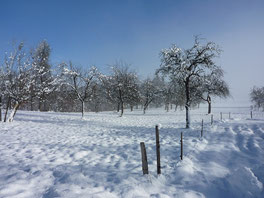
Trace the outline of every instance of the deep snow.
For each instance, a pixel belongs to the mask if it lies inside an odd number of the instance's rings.
[[[58,113],[48,112],[44,113],[19,111],[13,123],[0,123],[0,198],[37,197],[49,198],[56,197],[100,197],[104,198],[119,197],[215,197],[264,197],[264,113],[254,114],[251,120],[248,108],[214,108],[214,125],[210,125],[210,116],[206,115],[206,108],[191,111],[191,129],[185,130],[185,111],[166,112],[162,109],[151,109],[144,115],[138,110],[131,112],[126,111],[124,117],[119,117],[116,112],[86,113],[84,120],[80,118],[80,113]],[[160,125],[161,164],[161,176],[156,176],[155,125]],[[145,141],[148,158],[150,175],[143,176],[141,167],[140,142]],[[184,156],[183,161],[180,160],[180,132],[184,132]],[[204,118],[204,137],[200,138],[201,122]],[[221,122],[219,111],[224,112]],[[232,112],[230,120],[227,112]]]

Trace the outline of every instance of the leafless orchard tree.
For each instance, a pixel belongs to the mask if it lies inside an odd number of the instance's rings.
[[[148,78],[141,83],[140,90],[141,98],[143,105],[143,113],[145,114],[146,111],[149,105],[153,102],[159,98],[161,98],[163,95],[165,87],[164,82],[157,76],[156,75],[153,79],[149,78]]]
[[[185,91],[185,98],[186,120],[186,128],[189,128],[190,126],[189,112],[191,103],[194,97],[193,92],[195,92],[196,88],[192,86],[192,82],[197,81],[205,76],[207,72],[213,70],[216,66],[213,59],[219,56],[221,51],[219,47],[213,42],[208,42],[202,43],[203,40],[198,37],[195,37],[194,45],[189,49],[185,50],[180,48],[175,45],[168,49],[161,50],[161,63],[160,67],[157,71],[157,73],[161,73],[166,76],[169,76],[170,79],[178,79],[183,83]],[[193,90],[191,93],[191,89]]]
[[[264,110],[264,87],[253,87],[250,94],[251,101],[253,102],[255,107],[258,109],[262,108],[263,112]]]
[[[138,83],[139,81],[136,73],[131,71],[129,71],[129,65],[123,62],[117,62],[116,64],[112,65],[111,70],[112,68],[112,74],[108,76],[101,76],[101,79],[104,85],[105,90],[106,92],[106,96],[110,102],[115,103],[116,103],[117,107],[117,111],[121,110],[120,116],[122,116],[124,112],[124,105],[127,104],[132,104],[134,100],[136,104],[139,98],[139,87]]]
[[[93,66],[87,70],[84,69],[80,67],[79,68],[75,66],[74,66],[71,61],[69,64],[65,64],[61,65],[62,69],[62,78],[64,79],[63,84],[67,85],[74,92],[77,99],[81,104],[81,109],[82,117],[84,116],[85,108],[85,102],[86,102],[92,97],[94,82],[98,74],[97,68]]]
[[[185,91],[183,83],[179,82],[181,81],[175,81],[177,82],[173,81],[176,79],[173,80],[169,83],[171,88],[171,92],[172,96],[171,103],[175,105],[175,112],[179,106],[181,110],[185,105]]]
[[[20,43],[14,50],[10,55],[5,57],[5,61],[3,66],[4,74],[4,95],[8,98],[7,100],[5,117],[4,121],[6,122],[8,109],[11,103],[13,104],[13,109],[8,119],[9,122],[12,122],[17,111],[19,107],[30,99],[31,92],[34,87],[34,77],[32,71],[31,65],[30,58],[27,54],[23,49],[24,44]]]
[[[223,70],[219,67],[215,67],[209,74],[204,76],[199,82],[201,84],[199,92],[200,98],[208,103],[208,114],[212,113],[211,112],[211,107],[212,99],[210,98],[215,97],[225,98],[231,95],[230,94],[229,88],[227,84],[223,79],[224,74]]]

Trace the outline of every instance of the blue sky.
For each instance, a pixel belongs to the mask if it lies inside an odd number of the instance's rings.
[[[52,63],[56,64],[62,61],[72,60],[76,64],[84,66],[96,65],[101,71],[106,72],[109,64],[113,63],[117,60],[122,60],[132,64],[132,68],[136,70],[141,76],[147,76],[153,74],[160,64],[159,53],[161,49],[169,47],[173,42],[183,48],[189,48],[192,44],[194,35],[200,34],[208,40],[214,41],[220,45],[224,51],[218,62],[226,72],[226,80],[230,86],[234,101],[248,101],[248,94],[252,85],[263,86],[264,63],[262,59],[264,51],[264,1],[250,0],[246,1],[240,0],[225,1],[193,0],[184,1],[176,0],[122,0],[90,0],[85,1],[77,0],[48,0],[44,1],[32,0],[0,0],[0,53],[10,49],[10,44],[13,40],[25,42],[27,47],[31,48],[37,45],[41,40],[46,39],[52,47]]]

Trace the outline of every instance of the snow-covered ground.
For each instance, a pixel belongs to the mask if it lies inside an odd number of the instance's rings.
[[[0,197],[29,198],[44,198],[63,197],[80,198],[99,197],[103,198],[120,197],[208,197],[218,198],[237,197],[264,197],[264,113],[253,114],[253,119],[250,119],[250,110],[245,108],[214,108],[214,125],[210,125],[210,116],[206,115],[206,107],[201,109],[191,111],[192,128],[188,130],[184,129],[185,125],[184,111],[166,112],[162,109],[150,109],[145,116],[138,110],[131,112],[126,111],[124,117],[119,117],[116,112],[86,113],[84,120],[80,118],[80,113],[58,113],[48,112],[44,113],[19,111],[13,123],[0,123]],[[155,129],[157,123],[160,127],[161,163],[161,176],[156,176],[156,162]],[[140,145],[141,141],[145,142],[148,158],[150,175],[142,175]],[[184,132],[184,156],[183,161],[180,160],[180,132]],[[201,122],[204,118],[204,137],[200,139]],[[219,112],[223,112],[223,120],[221,121]],[[229,120],[228,112],[232,112]]]

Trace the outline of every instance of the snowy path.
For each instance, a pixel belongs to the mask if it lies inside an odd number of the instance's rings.
[[[263,130],[264,128],[263,123],[260,128],[259,124],[253,124],[233,123],[228,123],[229,127],[225,127],[226,124],[221,123],[216,125],[207,133],[206,137],[198,147],[196,153],[190,157],[190,162],[186,161],[176,169],[180,172],[186,170],[185,174],[179,179],[183,185],[183,189],[189,188],[202,193],[207,197],[263,197],[264,193],[263,192],[264,174],[263,170],[264,166],[264,159],[263,155],[264,147]]]
[[[171,112],[167,113],[162,110],[153,110],[144,115],[140,112],[127,113],[122,119],[114,113],[110,112],[96,114],[92,113],[87,114],[85,119],[80,119],[79,114],[69,113],[54,113],[20,112],[17,120],[12,123],[0,123],[0,198],[13,197],[41,197],[45,198],[60,197],[264,197],[264,118],[252,120],[246,118],[246,113],[231,120],[215,121],[214,126],[209,125],[210,118],[202,113],[194,111],[192,118],[192,129],[184,130],[184,112]],[[162,126],[160,132],[162,176],[156,177],[155,134],[155,126],[158,122]],[[145,142],[148,156],[150,176],[142,176],[140,149],[139,144],[141,140]],[[184,161],[179,160],[180,150],[179,137],[182,130],[184,134]],[[205,127],[204,138],[199,138],[200,132],[200,122],[203,117],[205,121]]]

